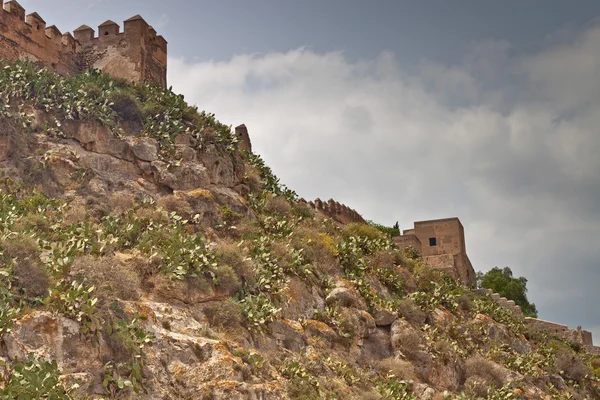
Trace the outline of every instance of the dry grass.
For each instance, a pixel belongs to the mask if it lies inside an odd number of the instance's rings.
[[[50,223],[47,217],[43,215],[36,213],[31,213],[16,221],[14,226],[14,230],[18,232],[32,231],[38,233],[44,233],[46,234],[50,232]]]
[[[414,354],[419,351],[421,342],[421,332],[414,330],[405,330],[395,335],[394,338],[396,342],[393,346],[398,349],[399,348],[403,354],[410,358]]]
[[[487,394],[487,388],[493,385],[498,388],[502,386],[506,377],[506,374],[498,364],[484,358],[481,355],[477,354],[468,358],[465,363],[465,377],[467,381],[465,385],[470,382],[471,389],[475,394],[480,395],[479,391],[483,388],[485,388],[485,394]]]
[[[115,257],[105,257],[83,256],[76,259],[71,268],[70,274],[75,277],[83,278],[90,284],[96,286],[98,295],[107,299],[117,298],[125,300],[137,300],[140,296],[142,292],[141,287],[141,278],[137,271],[135,263],[127,263],[122,261]]]
[[[258,193],[263,190],[263,186],[262,181],[260,175],[254,166],[247,164],[245,166],[245,182],[253,193]]]
[[[292,207],[286,198],[281,196],[272,196],[266,201],[265,209],[268,213],[281,215],[284,216],[289,216],[292,212]]]
[[[568,379],[580,382],[587,375],[591,373],[590,369],[578,356],[568,349],[560,349],[556,354],[554,366],[557,372],[561,374],[564,377]]]
[[[236,329],[241,326],[243,318],[241,305],[231,299],[229,299],[204,308],[204,313],[209,321],[210,325],[216,328],[227,329]]]
[[[304,255],[308,263],[312,264],[316,269],[321,270],[327,273],[337,273],[339,270],[336,257],[338,253],[335,241],[332,236],[326,233],[319,232],[317,228],[313,228],[308,226],[302,226],[296,229],[296,233],[292,238],[292,245],[296,248],[300,248],[304,249]]]
[[[83,222],[85,222],[90,216],[85,200],[82,198],[78,198],[71,202],[66,210],[64,214],[63,221],[63,225],[71,225]]]
[[[132,194],[125,192],[119,192],[111,194],[109,201],[112,207],[111,212],[112,215],[118,215],[131,209],[135,206],[136,202],[136,198]]]
[[[411,298],[407,298],[400,301],[398,309],[399,316],[403,318],[407,321],[415,326],[420,326],[424,324],[427,317],[427,314],[419,308],[419,307]]]
[[[383,233],[377,229],[369,225],[361,223],[352,223],[345,225],[342,229],[342,233],[345,237],[354,236],[358,236],[367,238],[371,240],[380,239],[386,237]]]
[[[383,375],[392,374],[402,380],[414,380],[417,378],[414,367],[412,363],[407,361],[394,358],[388,358],[375,362],[373,366]]]
[[[12,263],[13,286],[22,294],[31,299],[48,296],[48,291],[50,284],[50,277],[46,269],[40,260],[40,249],[36,242],[33,238],[23,235],[3,241],[1,244],[6,262]]]
[[[396,258],[392,252],[388,251],[378,251],[378,252],[369,257],[368,260],[369,265],[374,269],[382,269],[392,267],[396,265]]]
[[[189,219],[193,214],[193,210],[189,203],[184,199],[172,195],[168,195],[162,197],[157,200],[157,206],[169,212],[174,212],[185,219]]]
[[[234,242],[230,240],[223,240],[218,243],[215,249],[216,255],[220,262],[220,263],[228,266],[232,268],[236,277],[238,277],[242,286],[252,286],[256,283],[256,278],[251,261],[245,258],[243,250]]]

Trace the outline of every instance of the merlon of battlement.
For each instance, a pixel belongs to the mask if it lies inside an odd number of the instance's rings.
[[[13,18],[17,18],[21,20],[24,20],[25,16],[25,9],[16,1],[14,0],[6,2],[3,6],[4,11],[8,12]]]

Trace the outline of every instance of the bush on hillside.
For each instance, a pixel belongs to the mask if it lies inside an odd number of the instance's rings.
[[[400,235],[399,225],[397,221],[394,225],[395,226],[390,227],[380,224],[370,220],[369,219],[366,223],[391,237],[401,236]]]

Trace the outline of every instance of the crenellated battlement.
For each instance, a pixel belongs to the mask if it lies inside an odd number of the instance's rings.
[[[12,60],[28,60],[41,63],[61,73],[76,73],[90,67],[100,69],[113,76],[133,82],[150,81],[166,87],[167,50],[167,41],[139,15],[124,21],[122,32],[118,23],[107,21],[98,26],[97,35],[94,29],[84,24],[72,33],[62,33],[55,25],[47,26],[46,21],[36,12],[29,14],[16,0],[8,1],[0,0],[0,58]]]
[[[365,223],[365,221],[359,213],[352,209],[330,198],[327,202],[324,202],[318,198],[314,201],[307,202],[305,199],[301,198],[299,202],[303,203],[318,211],[319,211],[336,220],[344,224],[356,222],[361,223]]]

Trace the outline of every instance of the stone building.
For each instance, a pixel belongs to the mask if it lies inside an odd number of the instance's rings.
[[[441,219],[415,222],[413,229],[404,230],[402,235],[394,238],[397,245],[401,248],[412,246],[420,253],[428,264],[443,271],[466,284],[474,286],[476,282],[476,275],[466,252],[464,229],[458,218]]]
[[[98,27],[98,37],[90,26],[83,25],[74,31],[74,36],[70,33],[63,33],[54,25],[47,27],[43,18],[35,12],[27,15],[25,9],[16,1],[0,1],[0,58],[11,60],[28,60],[38,62],[63,74],[76,73],[91,67],[103,70],[112,76],[134,82],[150,81],[166,88],[167,54],[167,43],[141,16],[137,15],[125,21],[123,32],[120,31],[120,26],[113,21],[106,21]]]

